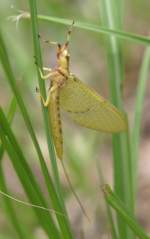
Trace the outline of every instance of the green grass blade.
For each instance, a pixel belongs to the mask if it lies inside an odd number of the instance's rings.
[[[131,146],[132,152],[132,157],[134,172],[133,178],[134,180],[134,187],[135,195],[136,197],[137,185],[137,176],[138,158],[139,150],[140,136],[141,120],[142,116],[142,112],[144,97],[146,85],[148,78],[150,70],[150,48],[146,48],[141,68],[140,70],[138,83],[136,100],[135,105],[135,109],[134,124],[132,132],[132,142]]]
[[[15,211],[10,200],[6,198],[4,198],[5,209],[7,216],[10,220],[17,235],[17,238],[23,239],[32,238],[32,237],[28,235],[27,237],[27,232],[25,232],[25,227],[21,226],[23,225],[21,224],[19,219],[18,219]],[[7,188],[4,175],[3,172],[2,166],[0,163],[0,189],[7,194],[8,194]]]
[[[11,67],[6,49],[1,33],[0,34],[0,59],[4,70],[7,77],[6,77],[16,99],[18,105],[21,112],[27,128],[29,132],[36,150],[38,155],[43,172],[47,169],[41,150],[34,132],[31,121],[29,117],[29,113],[28,113],[22,98],[16,84],[15,80]]]
[[[127,133],[117,134],[113,135],[112,139],[113,147],[114,174],[114,179],[115,191],[121,200],[125,202],[131,212],[133,212],[133,199],[132,176],[132,169],[129,139],[129,130]],[[110,90],[112,103],[118,107],[119,109],[123,111],[122,95],[121,90],[121,86],[124,76],[123,61],[121,51],[121,46],[119,40],[114,36],[110,36],[107,40],[106,53],[107,51],[107,60],[108,64],[107,65],[109,80]],[[102,19],[101,19],[104,25],[112,29],[114,29],[121,25],[119,22],[118,15],[115,11],[114,1],[100,0],[100,7],[101,11]],[[118,228],[120,236],[123,239],[132,238],[132,235],[129,236],[127,228],[124,222],[118,216]]]
[[[34,132],[29,116],[29,115],[26,108],[22,98],[17,87],[13,73],[11,67],[6,49],[1,33],[0,34],[0,59],[3,66],[3,68],[7,77],[5,78],[7,79],[10,86],[16,99],[18,105],[22,114],[24,120],[28,130],[30,134],[36,150],[41,164],[43,164],[42,165],[44,169],[44,165],[46,169],[46,167],[44,161],[44,159],[40,148]]]
[[[14,118],[17,107],[17,103],[15,97],[13,97],[13,99],[11,101],[7,115],[8,122],[11,124],[13,119]]]
[[[9,108],[9,110],[7,116],[8,121],[11,125],[11,123],[14,117],[16,110],[16,105],[17,107],[16,100],[14,97],[11,101]],[[4,153],[4,149],[2,145],[0,143],[0,160],[1,162]]]
[[[134,232],[139,239],[150,239],[150,237],[147,235],[146,234],[142,227],[140,226],[132,216],[132,215],[126,208],[120,200],[115,193],[114,194],[109,186],[110,185],[105,185],[103,189],[105,199],[110,206],[115,209],[116,213],[124,220]]]
[[[37,196],[36,191],[35,193],[34,188],[31,184],[30,186],[31,182],[32,181],[28,180],[28,176],[27,174],[20,163],[17,162],[21,159],[17,155],[14,148],[13,147],[5,136],[4,133],[0,127],[0,136],[5,149],[6,150],[18,176],[21,183],[28,197],[32,204],[43,206],[46,207],[42,203]],[[51,227],[47,221],[47,215],[43,213],[35,208],[34,209],[34,210],[41,226],[45,231],[47,234],[49,239],[53,238],[54,239],[59,238],[57,231],[55,234],[55,230],[53,226],[52,225],[52,230],[51,232]],[[52,235],[52,237],[50,236],[52,231],[54,232]]]
[[[60,207],[58,208],[62,210],[60,211],[66,215],[65,219],[61,217],[61,219],[58,215],[58,220],[63,233],[64,238],[72,238],[71,228],[70,227],[68,218],[64,203],[64,200],[62,195],[61,188],[58,171],[57,166],[56,158],[52,139],[52,133],[50,125],[50,119],[48,113],[48,109],[44,107],[43,108],[43,104],[42,104],[42,108],[43,112],[45,129],[47,138],[47,141],[49,152],[50,157],[53,170],[54,178],[57,191],[59,198],[59,202],[58,199],[54,200],[55,206]],[[37,16],[37,12],[36,1],[34,0],[29,0],[31,12],[31,18],[33,37],[33,42],[35,55],[36,57],[37,65],[38,81],[40,89],[41,94],[45,97],[46,95],[44,82],[41,78],[40,74],[39,73],[39,66],[41,70],[42,68],[42,60],[39,39],[38,35],[39,35],[38,25]],[[52,190],[48,189],[51,196],[52,198],[54,194]],[[55,203],[56,200],[57,203]],[[59,206],[56,205],[58,204]]]
[[[47,204],[37,183],[32,173],[20,147],[10,128],[6,118],[3,112],[0,107],[0,134],[3,145],[5,147],[17,174],[29,198],[33,205],[34,204],[39,205],[47,208]],[[54,239],[59,238],[59,234],[50,214],[41,210],[34,208],[35,211],[40,223],[46,231],[49,237]],[[6,134],[8,138],[8,141],[5,137]]]
[[[28,130],[30,134],[38,155],[40,162],[42,170],[45,180],[48,190],[50,196],[53,204],[54,205],[56,206],[53,195],[55,195],[54,188],[52,185],[52,181],[51,179],[46,165],[37,140],[35,134],[27,111],[22,98],[17,88],[13,74],[8,57],[2,36],[0,34],[0,58],[7,77],[7,79],[9,83],[16,98],[17,102],[18,105],[22,114]],[[67,219],[60,218],[60,217],[61,216],[57,215],[59,218],[59,222],[61,219],[61,228],[63,224],[64,225],[65,225],[63,230],[67,231],[66,230],[66,226],[67,228],[68,234],[72,234],[69,231],[69,223]],[[60,201],[58,205],[57,205],[64,215],[65,211],[64,208],[59,207]],[[1,154],[1,150],[0,148],[0,152]],[[58,202],[58,201],[59,200],[55,201]]]
[[[114,29],[111,29],[107,27],[102,27],[104,26],[99,27],[98,25],[75,20],[75,22],[74,26],[78,28],[90,31],[96,32],[102,34],[108,35],[115,36],[121,39],[127,40],[132,42],[145,45],[149,45],[150,44],[150,40],[149,37],[144,36],[127,32]],[[64,18],[57,17],[51,16],[47,16],[39,14],[38,17],[38,19],[45,21],[46,21],[63,24],[64,25],[68,25],[70,26],[72,22],[72,18],[71,20]],[[22,18],[29,19],[30,17],[29,13],[25,12],[26,13],[22,14]]]
[[[106,203],[106,201],[105,199],[106,209],[107,214],[109,225],[110,223],[111,233],[112,239],[118,239],[118,233],[116,229],[116,226],[113,216],[110,206]],[[100,184],[100,185],[104,185],[106,183],[105,180],[102,169],[100,162],[100,160],[96,160],[96,170],[97,168]]]
[[[36,58],[37,67],[38,79],[39,86],[41,95],[45,98],[46,98],[46,94],[44,82],[41,78],[39,71],[39,68],[42,69],[42,60],[40,47],[39,40],[39,34],[37,18],[37,14],[36,1],[34,0],[29,0],[30,7],[31,13],[31,18],[33,37],[33,41],[34,51]],[[45,129],[46,133],[48,146],[51,162],[53,170],[54,177],[56,186],[58,186],[57,187],[58,192],[60,187],[58,171],[57,167],[56,158],[54,150],[54,146],[53,146],[51,129],[50,125],[50,121],[47,107],[44,107],[42,103],[41,101],[41,103],[43,112]]]
[[[3,37],[2,39],[2,35],[0,32],[0,59],[3,66],[3,68],[7,77],[8,82],[12,90],[15,97],[16,97],[17,103],[19,107],[25,122],[28,130],[31,136],[33,142],[37,151],[38,155],[40,159],[43,158],[42,155],[41,151],[34,132],[31,122],[29,118],[29,115],[26,108],[22,98],[17,87],[13,73],[11,67],[8,56],[4,42]]]
[[[26,234],[18,219],[16,215],[16,213],[10,200],[6,198],[4,198],[5,207],[6,209],[6,213],[12,224],[15,230],[18,235],[18,238],[23,239],[27,238],[27,232]],[[9,109],[7,116],[8,122],[11,123],[14,117],[16,110],[16,106],[17,106],[15,97],[11,101]],[[6,184],[5,179],[3,172],[2,166],[2,162],[1,162],[0,163],[0,186],[1,190],[7,194],[8,193]],[[4,153],[4,149],[2,145],[0,147],[0,162],[2,159]]]

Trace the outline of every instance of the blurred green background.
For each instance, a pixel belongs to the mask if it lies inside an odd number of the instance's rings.
[[[103,197],[100,188],[101,182],[98,170],[100,168],[106,182],[112,183],[112,179],[113,171],[112,167],[111,136],[80,127],[74,123],[62,111],[64,143],[64,159],[70,179],[84,206],[92,219],[90,226],[82,214],[78,205],[70,190],[63,173],[61,166],[59,168],[66,202],[70,217],[71,222],[76,238],[80,238],[81,232],[84,231],[85,238],[109,238],[109,226],[107,221]],[[0,24],[3,30],[5,41],[17,83],[22,96],[25,102],[31,117],[37,137],[49,169],[51,168],[43,126],[42,114],[40,104],[35,92],[37,84],[37,75],[34,60],[34,56],[32,43],[31,24],[30,20],[26,19],[22,19],[17,24],[13,22],[11,16],[18,14],[18,10],[29,11],[28,1],[6,0],[0,0]],[[109,99],[108,79],[104,41],[103,35],[75,28],[72,33],[70,46],[71,62],[71,71],[81,80],[94,88],[102,95]],[[150,231],[150,219],[149,206],[150,195],[149,191],[150,167],[148,155],[150,155],[149,147],[150,127],[149,99],[150,91],[148,86],[147,88],[143,111],[140,150],[139,175],[139,188],[137,213],[138,219],[147,230]],[[39,14],[54,16],[70,19],[79,20],[91,23],[100,24],[100,16],[99,11],[100,5],[97,1],[51,0],[37,1]],[[123,44],[123,51],[125,70],[124,93],[124,102],[126,110],[129,116],[131,128],[133,123],[133,119],[136,88],[141,60],[143,56],[144,46],[131,42],[122,40]],[[149,14],[150,6],[150,2],[146,0],[136,0],[132,1],[125,1],[123,7],[124,31],[147,35],[149,34],[149,26],[150,18]],[[12,127],[32,168],[41,186],[44,195],[46,196],[47,194],[42,175],[34,148],[19,111],[17,110],[13,122]],[[27,225],[29,229],[35,236],[35,238],[47,238],[43,231],[39,227],[36,219],[31,209],[13,202],[17,214],[22,224]],[[39,20],[40,34],[43,38],[62,43],[66,39],[67,27],[59,24]],[[3,159],[3,164],[9,192],[19,198],[26,200],[24,193],[6,153]],[[15,233],[5,213],[3,205],[3,197],[0,195],[0,239],[16,238]],[[1,67],[0,69],[0,104],[7,112],[8,106],[12,98],[12,93],[6,80]],[[55,47],[50,47],[41,41],[43,62],[46,67],[55,67],[56,55]]]

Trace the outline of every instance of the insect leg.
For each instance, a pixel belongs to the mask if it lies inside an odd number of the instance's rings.
[[[73,20],[71,25],[67,33],[67,37],[65,45],[68,46],[70,41],[70,38],[72,31],[74,23],[75,23],[74,20]]]
[[[52,69],[47,67],[43,67],[43,70],[46,71],[51,72],[52,70]]]
[[[42,35],[38,34],[38,36],[41,40],[42,39],[43,42],[48,44],[51,45],[58,45],[58,43],[54,41],[47,40],[43,39],[44,38],[40,36]]]
[[[47,68],[46,71],[49,71],[49,73],[45,75],[43,73],[39,67],[39,73],[40,73],[40,75],[43,80],[49,79],[54,74],[50,68]],[[45,70],[45,69],[44,69]],[[49,70],[48,70],[49,69]]]
[[[50,45],[58,45],[58,42],[48,40],[44,40],[44,42]]]
[[[59,88],[57,87],[59,86],[56,85],[52,86],[48,92],[48,96],[47,96],[46,100],[44,99],[42,95],[38,92],[38,89],[36,89],[36,90],[40,97],[42,101],[44,106],[47,107],[48,106],[50,102],[51,94],[53,92],[57,89]]]

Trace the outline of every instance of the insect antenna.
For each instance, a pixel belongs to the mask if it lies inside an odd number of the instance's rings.
[[[71,35],[75,21],[73,20],[71,25],[69,29],[68,29],[66,42],[65,45],[68,46],[69,44]]]

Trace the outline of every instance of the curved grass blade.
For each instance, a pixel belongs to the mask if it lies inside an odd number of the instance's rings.
[[[7,216],[10,220],[17,235],[17,238],[23,239],[27,239],[27,238],[31,239],[34,237],[27,235],[27,231],[25,231],[25,226],[23,227],[18,218],[12,204],[10,200],[5,198],[4,201],[3,199],[5,205],[5,209]],[[6,184],[4,175],[1,163],[0,165],[0,187],[3,192],[8,193]]]
[[[39,145],[34,132],[28,113],[22,98],[17,87],[13,73],[11,67],[8,57],[5,45],[1,33],[0,36],[0,59],[2,63],[7,79],[16,98],[16,100],[21,112],[26,125],[28,130],[30,134],[36,150],[38,155],[42,170],[45,180],[50,197],[53,204],[57,209],[55,208],[58,212],[60,209],[63,214],[65,213],[63,209],[62,209],[60,205],[60,200],[58,205],[58,199],[54,192],[55,189],[52,184],[53,183],[51,179],[43,156]],[[67,224],[69,223],[65,221],[68,219],[63,219],[58,215],[57,215],[61,221],[61,222],[62,225]],[[57,198],[57,200],[53,200],[55,199],[53,198]],[[65,231],[67,230],[65,229],[64,229]],[[66,227],[68,226],[63,226]],[[1,154],[1,150],[0,152]],[[59,206],[59,210],[58,208]]]
[[[16,215],[16,213],[10,200],[4,199],[5,209],[6,207],[6,213],[12,224],[15,230],[18,235],[18,238],[23,239],[28,238],[26,233],[25,233],[24,229],[21,225],[19,220],[18,219]],[[0,184],[1,190],[5,192],[6,193],[8,193],[6,184],[5,179],[5,178],[2,167],[2,162],[1,162],[3,157],[4,151],[4,149],[2,145],[0,145]],[[7,116],[8,121],[11,125],[11,123],[14,117],[16,110],[16,106],[17,106],[15,97],[11,101],[9,109]]]
[[[128,224],[128,225],[136,235],[138,239],[150,239],[150,236],[146,235],[146,234],[143,229],[137,222],[133,217],[129,211],[128,211],[124,205],[120,200],[115,193],[114,194],[109,186],[110,185],[104,185],[103,189],[105,199],[110,206],[115,209],[116,213],[124,220],[124,222]]]
[[[29,167],[28,163],[27,163],[23,153],[17,141],[10,128],[6,118],[1,108],[0,109],[0,134],[3,146],[4,146],[8,153],[11,161],[20,180],[32,204],[40,205],[47,208],[47,204],[38,185],[32,172]],[[43,227],[47,233],[49,237],[54,239],[59,238],[59,234],[50,214],[43,212],[38,209],[34,208],[40,223]],[[7,135],[7,139],[6,140],[5,135]]]
[[[6,47],[4,43],[1,32],[0,33],[0,59],[3,66],[3,68],[7,77],[5,78],[7,79],[10,86],[16,99],[18,105],[22,114],[24,120],[27,128],[30,134],[34,145],[36,150],[41,164],[44,164],[44,159],[40,148],[34,132],[31,121],[30,120],[29,115],[26,108],[21,95],[20,94],[16,84],[14,75],[12,71],[10,63],[6,49]],[[44,169],[44,166],[43,167]]]
[[[99,27],[98,25],[75,20],[75,22],[74,26],[78,28],[90,31],[96,32],[102,34],[108,35],[115,36],[121,39],[127,40],[132,42],[145,45],[149,45],[150,43],[150,38],[142,35],[130,33],[131,32],[119,31],[121,30],[112,29],[105,27]],[[38,19],[45,21],[47,21],[61,24],[70,26],[72,21],[72,18],[71,20],[69,19],[57,17],[51,16],[47,16],[39,14],[38,16],[37,14]],[[24,12],[22,10],[20,16],[20,20],[22,18],[28,19],[30,18],[30,14],[28,12]],[[15,18],[16,16],[12,17]]]

